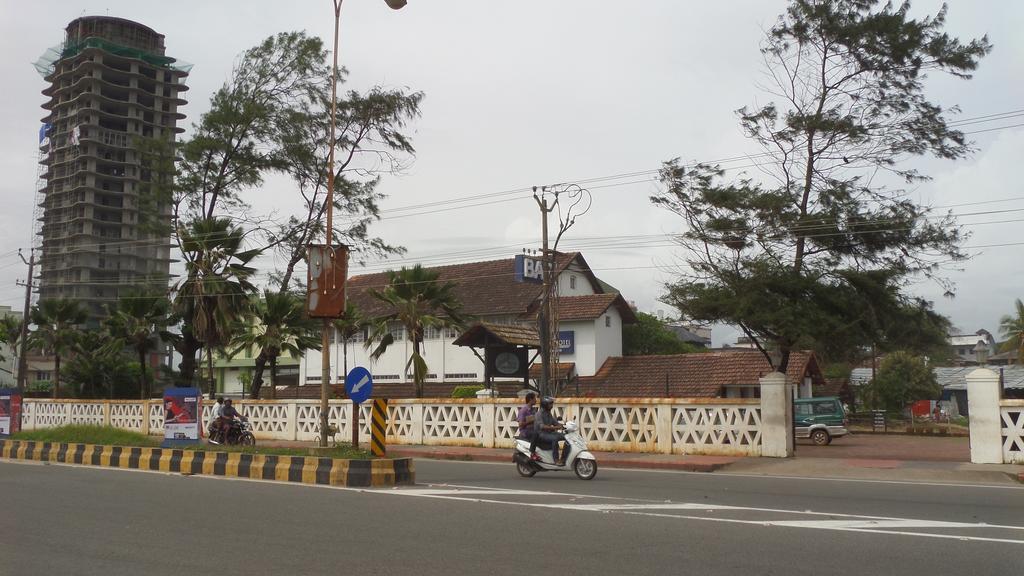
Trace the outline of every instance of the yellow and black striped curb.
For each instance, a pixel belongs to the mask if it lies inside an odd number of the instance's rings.
[[[286,456],[179,449],[117,446],[0,439],[0,457],[4,458],[190,474],[222,476],[348,487],[383,487],[415,484],[415,473],[412,458],[361,460],[338,459],[309,456]]]

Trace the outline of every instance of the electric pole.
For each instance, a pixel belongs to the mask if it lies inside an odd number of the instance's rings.
[[[540,208],[542,217],[542,258],[543,286],[541,306],[538,313],[542,368],[540,382],[540,394],[542,398],[548,395],[551,368],[550,363],[550,307],[551,267],[549,263],[550,254],[548,244],[548,213],[554,210],[554,204],[549,206],[547,200],[544,196],[547,190],[546,185],[540,188],[541,192],[539,197],[537,193],[538,187],[533,186],[534,198]]]
[[[28,274],[26,283],[17,282],[17,284],[26,288],[23,315],[20,334],[20,345],[17,376],[17,388],[19,393],[23,393],[27,387],[27,344],[29,317],[33,284],[33,275],[35,262],[34,249],[30,249],[30,257],[27,261],[19,248],[18,255],[28,267]]]

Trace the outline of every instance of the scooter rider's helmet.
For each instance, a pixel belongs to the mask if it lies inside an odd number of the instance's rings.
[[[551,410],[553,406],[554,402],[554,398],[546,396],[540,402],[541,407],[547,410]]]

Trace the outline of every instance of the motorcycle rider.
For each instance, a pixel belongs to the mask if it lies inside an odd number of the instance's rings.
[[[224,401],[224,405],[221,412],[221,425],[222,435],[221,437],[224,442],[228,442],[232,432],[237,426],[238,420],[247,420],[232,406],[232,400],[229,398]]]
[[[570,449],[564,434],[557,431],[564,428],[563,424],[555,418],[552,412],[554,399],[550,397],[544,397],[540,403],[540,408],[535,417],[534,424],[535,438],[541,442],[550,442],[552,446],[552,456],[558,466],[564,466]],[[559,460],[559,442],[565,443]]]

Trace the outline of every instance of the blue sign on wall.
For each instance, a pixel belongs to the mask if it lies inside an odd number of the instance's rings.
[[[514,279],[518,282],[543,283],[543,265],[541,259],[527,256],[520,254],[515,256],[514,261]]]
[[[373,386],[371,373],[365,368],[357,366],[348,373],[345,379],[345,391],[354,404],[360,404],[366,400],[371,396]]]
[[[569,330],[567,331],[559,331],[558,336],[559,354],[574,354],[574,330]]]

